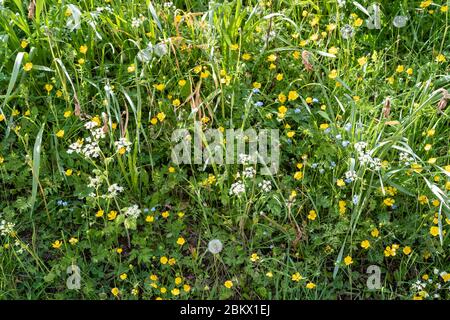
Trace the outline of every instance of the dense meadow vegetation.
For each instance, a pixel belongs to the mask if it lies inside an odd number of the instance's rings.
[[[450,161],[450,93],[450,39],[448,1],[378,1],[379,11],[368,1],[302,0],[164,1],[136,0],[0,0],[0,299],[449,299]],[[279,129],[280,156],[278,172],[262,176],[259,164],[175,164],[171,156],[174,129],[193,130],[196,122],[201,130],[238,128]]]

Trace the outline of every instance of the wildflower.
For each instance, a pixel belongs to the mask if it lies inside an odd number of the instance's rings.
[[[247,53],[245,53],[242,55],[242,59],[246,61],[250,60],[252,58],[251,54]]]
[[[269,271],[269,272],[266,273],[266,275],[268,278],[272,278],[273,277],[273,273]]]
[[[108,220],[112,221],[113,220],[117,217],[117,211],[112,210],[108,213],[107,218],[108,216]]]
[[[306,288],[310,289],[314,289],[316,286],[317,285],[312,282],[308,282],[306,285]]]
[[[403,72],[404,70],[404,66],[402,65],[398,65],[396,69],[396,72],[399,73]]]
[[[272,54],[267,57],[267,61],[271,62],[275,62],[277,58],[277,56],[273,54]]]
[[[301,273],[297,272],[293,274],[291,278],[292,281],[297,282],[298,282],[304,278],[299,274]]]
[[[442,54],[438,54],[435,60],[435,61],[439,63],[446,62],[446,57]]]
[[[368,249],[370,247],[370,243],[369,240],[363,240],[361,243],[361,247],[364,249]]]
[[[52,243],[52,247],[55,249],[59,249],[62,245],[62,242],[60,240],[56,240],[56,241]]]
[[[233,183],[230,188],[229,194],[232,195],[239,195],[245,192],[245,186],[242,182],[238,181],[234,183]]]
[[[286,100],[286,96],[282,93],[281,92],[278,96],[278,100],[280,103],[284,103]]]
[[[231,289],[233,286],[233,282],[230,280],[228,280],[224,282],[224,286],[229,289]]]
[[[65,171],[65,175],[67,176],[71,176],[73,174],[73,170],[72,169],[68,169]]]
[[[295,171],[294,178],[295,180],[299,180],[303,178],[303,172],[299,171],[297,171],[296,173]]]
[[[179,237],[177,240],[177,244],[181,246],[184,245],[185,241],[186,242],[184,238],[183,237]]]
[[[117,297],[118,296],[120,292],[118,288],[116,287],[115,287],[111,289],[111,293],[115,296]]]
[[[102,217],[104,214],[104,210],[101,209],[97,211],[95,215],[97,217]]]
[[[57,137],[59,138],[63,138],[65,133],[64,130],[59,130],[56,134]]]
[[[183,285],[183,289],[185,292],[189,292],[191,289],[190,285],[186,284]]]
[[[119,276],[121,280],[126,280],[127,278],[127,274],[125,273],[123,273]]]
[[[320,124],[319,128],[322,130],[325,130],[329,128],[329,124],[325,123],[321,123],[323,124]]]
[[[4,121],[5,120],[5,116],[2,114],[0,114],[0,122]]]
[[[313,210],[309,211],[309,213],[307,217],[308,219],[314,221],[316,219],[317,215],[315,211],[316,210]]]
[[[119,140],[114,142],[114,144],[118,153],[121,155],[125,154],[125,153],[130,151],[130,146],[133,144],[126,138],[120,138]]]
[[[361,67],[365,65],[367,62],[367,57],[364,56],[358,59],[358,63]]]
[[[386,198],[386,200],[385,198],[383,202],[386,206],[391,207],[393,204],[394,206],[395,200],[391,198],[390,198]]]
[[[72,245],[74,245],[78,243],[78,239],[74,237],[72,237],[69,239],[69,243]]]
[[[344,262],[346,266],[348,266],[352,264],[353,262],[352,258],[351,256],[347,256],[344,258]]]
[[[167,219],[170,215],[169,211],[165,211],[161,213],[161,216],[165,219]]]
[[[338,187],[342,187],[345,186],[345,183],[343,179],[338,179],[336,182],[336,183]]]
[[[68,110],[64,112],[64,117],[67,118],[71,116],[72,112],[73,111]]]
[[[436,226],[431,226],[429,231],[431,235],[435,237],[439,235],[439,228]]]
[[[33,67],[33,63],[29,62],[25,64],[23,68],[23,70],[27,72],[31,71]]]
[[[78,58],[78,63],[79,65],[83,65],[85,63],[85,59],[84,58],[80,58],[79,60]]]
[[[338,70],[335,69],[331,70],[328,76],[330,79],[335,79],[338,75],[337,71]]]
[[[46,84],[44,87],[48,94],[49,93],[52,91],[53,87],[53,85],[51,84]]]
[[[276,76],[276,80],[279,81],[283,80],[283,74],[282,73],[278,73]]]
[[[423,205],[427,204],[429,202],[427,196],[425,195],[420,195],[418,198],[419,203]]]
[[[87,45],[81,45],[79,49],[79,52],[83,54],[86,54],[88,49]]]
[[[175,99],[172,101],[172,105],[176,107],[180,106],[181,103],[179,99]]]
[[[116,251],[119,255],[120,254],[123,252],[123,249],[121,248],[117,248]]]
[[[165,85],[163,84],[156,84],[155,83],[154,88],[159,91],[163,91],[165,89]]]
[[[127,71],[128,73],[132,73],[135,72],[136,68],[135,64],[132,64],[127,67]]]
[[[412,68],[408,68],[406,71],[406,72],[410,77],[413,73],[413,69]]]
[[[257,253],[252,253],[251,257],[250,258],[251,261],[254,262],[258,261],[260,258]]]
[[[168,258],[166,256],[162,256],[160,259],[160,263],[164,265],[168,263]]]
[[[175,258],[171,258],[168,260],[168,264],[171,266],[175,265],[176,261],[176,259]]]
[[[21,40],[20,46],[24,49],[28,46],[29,42],[28,41],[24,39],[25,40]]]
[[[201,71],[200,78],[205,79],[209,77],[210,73],[208,70],[206,70],[202,72]]]
[[[346,207],[347,205],[345,201],[341,200],[340,200],[338,204],[339,206],[339,212],[340,214],[344,214],[345,213],[347,209]]]
[[[410,247],[409,246],[405,246],[403,249],[403,253],[406,255],[409,255],[411,252],[412,251]]]
[[[299,96],[297,92],[295,91],[289,91],[288,96],[288,100],[291,101],[295,101]]]
[[[420,4],[420,8],[426,8],[430,6],[432,2],[432,0],[425,0],[427,1],[422,1]]]
[[[223,248],[223,245],[221,241],[217,239],[212,239],[214,240],[209,241],[208,246],[208,251],[212,253],[213,254],[217,254],[221,252]]]
[[[130,217],[136,219],[137,219],[141,212],[141,211],[138,206],[139,205],[135,205],[128,207],[124,210],[124,214],[126,217]]]
[[[159,112],[156,117],[157,117],[157,119],[161,122],[163,122],[166,116],[164,112]]]

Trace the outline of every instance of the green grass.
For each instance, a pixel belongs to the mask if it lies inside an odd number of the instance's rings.
[[[37,1],[32,18],[24,1],[3,0],[0,15],[0,243],[0,299],[298,299],[448,299],[450,203],[449,112],[445,90],[450,90],[450,47],[448,1],[380,1],[381,29],[368,29],[365,20],[369,1],[349,2],[340,7],[336,1],[173,1],[173,8],[160,1],[129,0]],[[241,178],[247,164],[177,165],[171,162],[172,134],[176,128],[193,131],[197,120],[203,129],[278,129],[280,134],[280,167],[276,175]],[[85,149],[95,129],[98,136],[97,158],[68,152],[78,140]],[[381,289],[368,290],[366,269],[373,264],[381,269]],[[81,289],[67,289],[67,268],[75,264],[81,269]],[[358,142],[365,142],[368,159],[379,159],[376,169],[359,157]],[[224,244],[219,254],[208,252],[208,243],[215,238]],[[243,181],[246,191],[239,195],[229,194],[234,182]],[[392,25],[395,16],[408,16],[407,24],[400,29]],[[341,30],[347,24],[354,28],[354,36],[344,40]],[[273,188],[266,192],[258,184],[267,179]],[[350,170],[355,176],[354,181],[344,181]],[[431,281],[423,290],[414,283]],[[141,211],[135,218],[132,213],[134,204]],[[116,185],[124,188],[117,194],[111,191]],[[367,249],[360,247],[365,239],[371,244]],[[211,141],[203,140],[206,149]]]

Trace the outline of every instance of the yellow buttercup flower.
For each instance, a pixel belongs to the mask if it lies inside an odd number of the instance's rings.
[[[33,63],[29,62],[25,64],[23,68],[24,70],[24,71],[28,72],[32,70],[33,66]]]
[[[185,240],[183,237],[179,237],[177,240],[177,244],[181,246],[185,244],[186,241]]]
[[[233,282],[230,280],[228,280],[224,282],[224,286],[229,289],[233,287]]]
[[[344,258],[344,262],[346,266],[348,266],[352,264],[353,262],[352,258],[351,256],[347,256]]]
[[[56,240],[56,241],[52,243],[52,247],[55,249],[59,249],[62,245],[62,242],[60,240]]]
[[[86,54],[88,49],[87,45],[81,45],[79,49],[79,52],[83,54]]]

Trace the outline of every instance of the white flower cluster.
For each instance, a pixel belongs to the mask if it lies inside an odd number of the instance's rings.
[[[358,159],[362,165],[369,165],[371,169],[380,170],[381,168],[381,159],[372,157],[372,151],[364,151],[367,147],[367,143],[365,142],[356,142],[354,146],[355,149],[358,153]]]
[[[126,208],[125,212],[125,216],[133,218],[138,218],[141,212],[141,211],[138,206],[139,205],[133,205],[133,206]]]
[[[262,189],[263,192],[270,192],[272,188],[272,186],[271,181],[267,180],[264,180],[258,184],[258,187]]]
[[[67,151],[68,154],[76,153],[79,154],[83,154],[87,158],[97,158],[100,156],[101,152],[98,141],[105,138],[105,133],[103,128],[99,127],[99,121],[90,120],[84,124],[85,128],[90,131],[91,137],[87,137],[86,139],[79,139],[75,142],[70,145]]]
[[[230,188],[229,194],[232,195],[240,195],[240,194],[245,192],[245,185],[240,181],[236,181],[238,182],[233,183]]]
[[[82,152],[83,142],[82,140],[78,140],[70,145],[68,150],[67,151],[68,154],[76,153],[80,153]]]
[[[89,182],[88,187],[98,189],[96,188],[100,187],[101,183],[101,178],[99,177],[93,177],[95,178],[89,177]]]
[[[347,182],[353,182],[355,179],[356,181],[357,175],[356,171],[352,170],[350,170],[345,173],[345,177]]]
[[[0,223],[0,233],[3,237],[4,236],[8,235],[13,232],[15,225],[14,223],[8,222],[4,220],[3,219]]]
[[[122,152],[122,154],[130,151],[130,147],[132,143],[127,139],[125,138],[120,138],[119,140],[114,142],[117,152],[121,153],[122,148],[126,152]]]
[[[247,164],[255,162],[254,156],[253,158],[252,156],[245,154],[239,154],[239,163],[246,165]]]
[[[132,18],[131,24],[133,28],[137,28],[141,26],[142,24],[146,19],[142,14],[137,18],[135,17]]]
[[[255,177],[256,173],[256,170],[252,167],[247,167],[243,170],[242,174],[244,178],[251,178]]]
[[[407,153],[405,152],[401,152],[399,156],[399,161],[407,166],[414,162],[414,158]]]
[[[97,141],[91,141],[91,139],[89,137],[85,139],[88,143],[82,148],[82,154],[87,158],[98,158],[100,154],[101,150],[99,146]]]
[[[119,193],[123,192],[124,188],[120,186],[117,184],[113,184],[108,187],[108,195],[106,195],[106,198],[112,198],[116,197]]]

